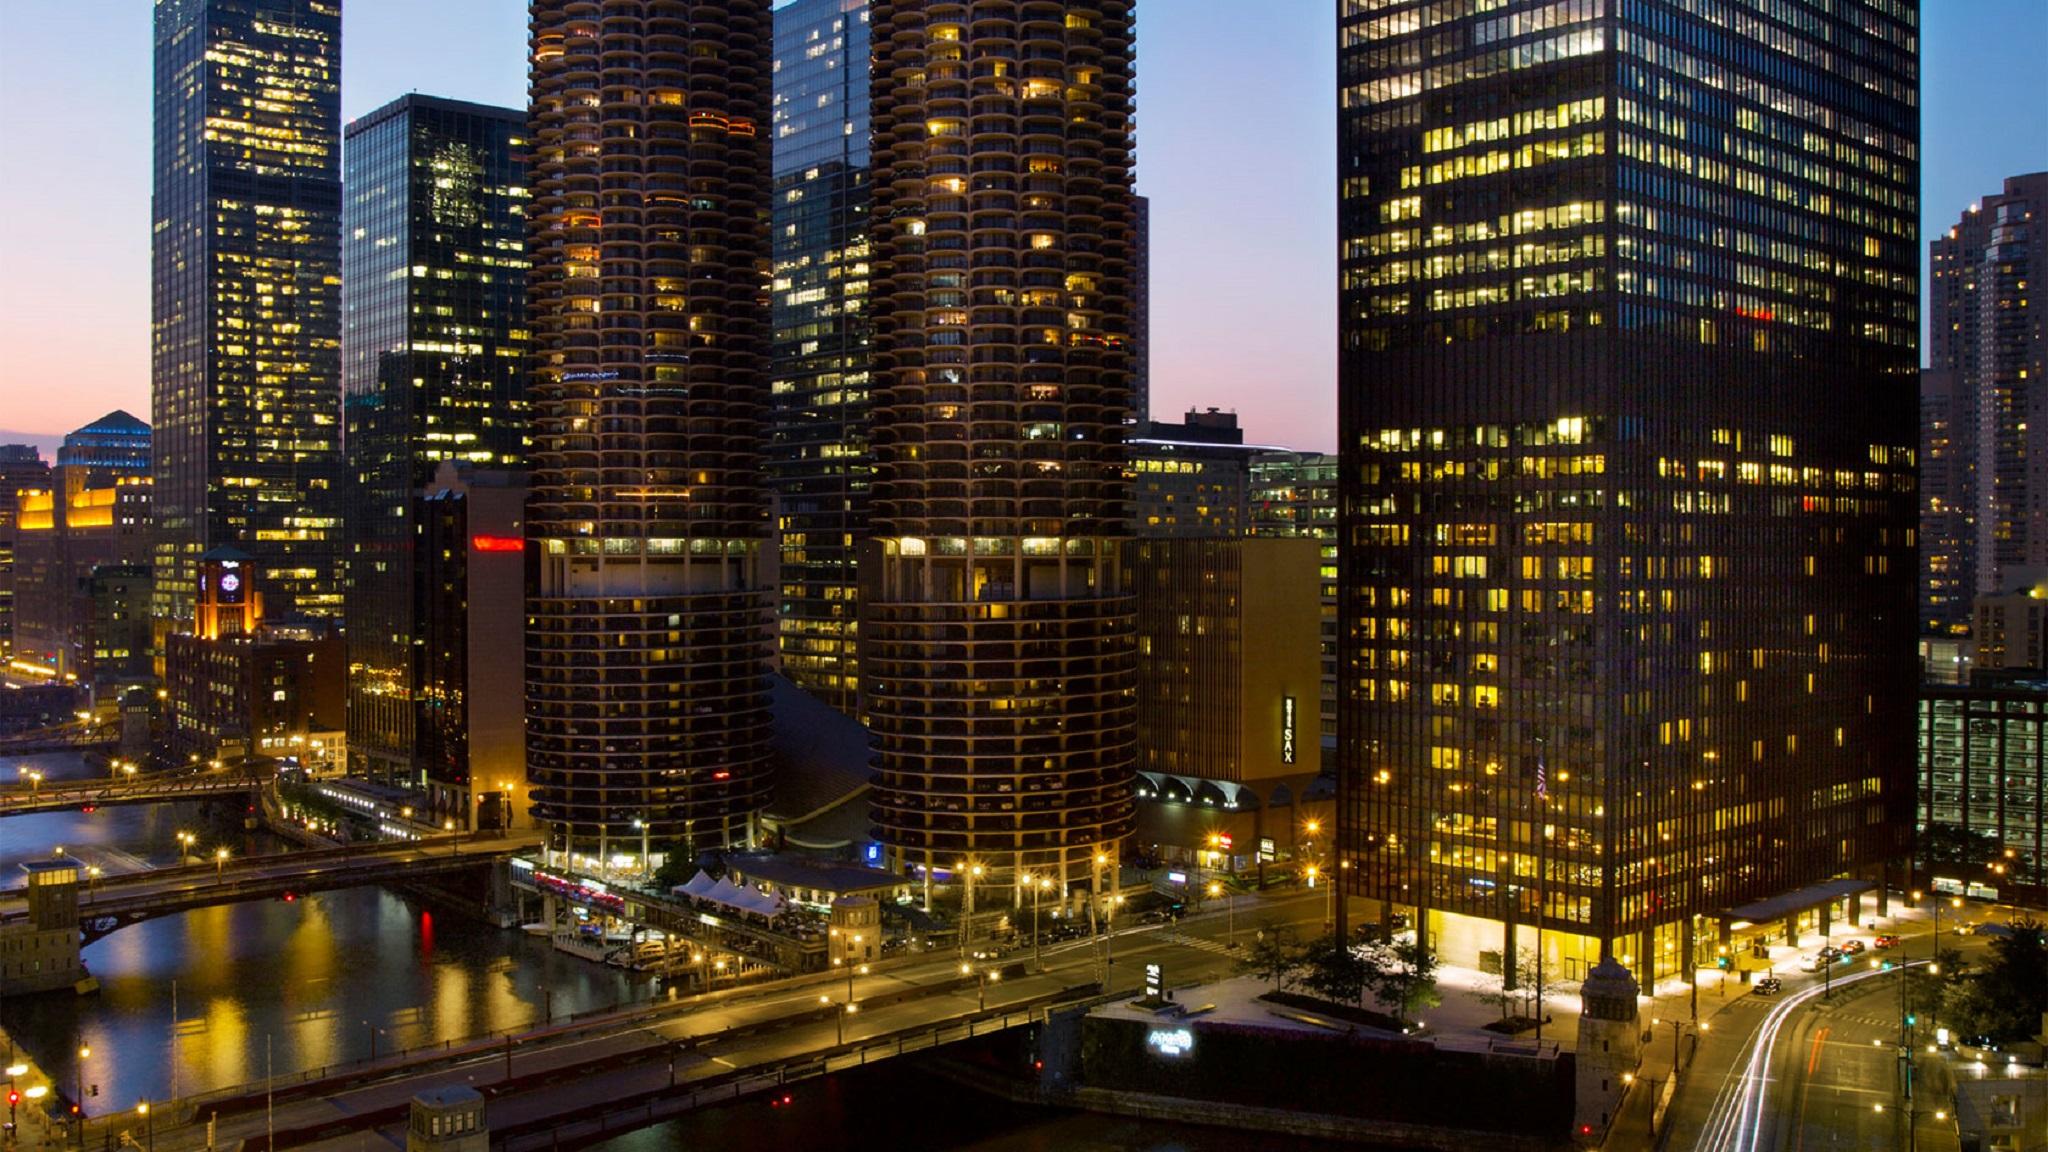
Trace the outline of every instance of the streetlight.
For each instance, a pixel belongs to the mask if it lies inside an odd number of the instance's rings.
[[[968,945],[971,934],[971,923],[974,912],[974,881],[983,874],[983,866],[977,862],[961,861],[960,868],[965,883],[963,913],[960,930],[960,950],[963,960],[969,956]]]
[[[1920,1117],[1930,1116],[1938,1121],[1946,1121],[1948,1117],[1945,1110],[1923,1110],[1907,1108],[1899,1111],[1905,1119],[1908,1137],[1908,1152],[1917,1152],[1917,1132],[1915,1123]],[[1872,1105],[1874,1112],[1881,1114],[1886,1111],[1886,1106],[1880,1102]]]
[[[191,849],[196,845],[196,835],[187,831],[178,831],[175,838],[180,846],[180,865],[184,864],[187,856],[192,854]]]
[[[1224,897],[1223,885],[1217,881],[1211,881],[1208,893],[1212,898],[1222,898],[1225,907],[1227,928],[1226,939],[1226,948],[1231,950],[1235,948],[1234,933],[1234,908],[1230,901]]]
[[[79,1148],[85,1148],[85,1130],[87,1117],[84,1111],[85,1101],[84,1081],[85,1061],[91,1056],[91,1048],[82,1044],[78,1049],[78,1063],[76,1069],[77,1092],[78,1132]]]
[[[1124,897],[1119,894],[1103,898],[1105,923],[1104,941],[1105,945],[1105,966],[1103,988],[1106,992],[1113,981],[1113,966],[1114,910],[1124,902]]]
[[[644,819],[636,817],[633,821],[633,827],[641,832],[641,847],[640,860],[643,877],[651,878],[652,874],[649,840],[649,825]]]
[[[960,967],[962,975],[978,975],[978,1010],[986,1011],[987,984],[1001,980],[1001,972],[991,967],[975,968],[972,964],[964,963]]]
[[[224,866],[229,856],[229,850],[224,846],[216,849],[215,858],[218,884],[224,881]]]
[[[138,1115],[146,1120],[146,1139],[145,1152],[153,1152],[154,1142],[154,1115],[148,1100],[138,1101],[137,1109]]]
[[[454,836],[455,826],[452,819],[444,820],[443,828],[445,832],[449,833],[451,837],[451,855],[459,855],[459,837]]]
[[[1050,876],[1034,877],[1027,875],[1024,879],[1025,884],[1032,889],[1032,920],[1033,960],[1034,969],[1043,972],[1042,953],[1042,944],[1039,914],[1041,893],[1051,889],[1054,883]]]
[[[1676,1019],[1667,1021],[1653,1017],[1652,1025],[1667,1024],[1673,1026],[1673,1065],[1672,1076],[1675,1081],[1679,1073],[1680,1061],[1680,1038],[1686,1022]],[[1706,1021],[1697,1021],[1696,1026],[1698,1032],[1703,1033],[1710,1031],[1710,1023]]]

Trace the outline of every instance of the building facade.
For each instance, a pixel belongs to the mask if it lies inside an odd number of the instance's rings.
[[[1181,423],[1146,420],[1135,421],[1127,435],[1133,530],[1138,537],[1234,537],[1244,535],[1248,522],[1248,465],[1259,448],[1246,446],[1235,415],[1212,408],[1205,411],[1189,410]]]
[[[416,579],[422,595],[418,638],[421,699],[413,745],[433,824],[452,820],[462,827],[479,827],[483,813],[505,813],[509,825],[525,827],[527,787],[522,690],[525,474],[442,463],[420,503]]]
[[[2048,490],[2048,328],[2048,313],[2028,292],[2048,271],[2048,171],[2008,178],[2000,192],[1973,206],[1943,235],[1931,241],[1928,370],[1922,384],[1922,450],[1930,463],[1922,505],[1922,627],[1937,635],[1968,631],[1974,597],[2022,590],[2048,571],[2048,520],[2040,511],[2041,493]]]
[[[873,457],[868,441],[871,404],[870,239],[869,15],[866,0],[796,0],[774,12],[773,377],[766,468],[774,493],[778,546],[778,646],[781,671],[795,683],[851,716],[858,701],[858,543],[867,536]]]
[[[1890,0],[1726,19],[1717,4],[1655,0],[1515,0],[1486,7],[1346,0],[1340,14],[1340,739],[1342,876],[1369,914],[1412,908],[1449,960],[1517,951],[1517,931],[1535,924],[1552,972],[1580,975],[1610,954],[1648,984],[1713,953],[1706,920],[1763,899],[1824,905],[1832,877],[1873,882],[1910,840],[1918,164],[1917,10]]]
[[[1318,715],[1321,740],[1333,749],[1336,736],[1337,669],[1337,591],[1338,587],[1337,482],[1339,462],[1334,454],[1280,451],[1263,451],[1252,457],[1248,470],[1248,535],[1256,537],[1311,537],[1319,543],[1318,585],[1321,610],[1322,682]]]
[[[1989,673],[2007,673],[2021,671],[2048,671],[2048,584],[2038,584],[2030,588],[2002,595],[1980,596],[1975,600],[1971,670]]]
[[[767,399],[772,18],[765,0],[706,6],[675,0],[534,0],[530,8],[530,321],[533,332],[533,481],[526,532],[536,565],[527,598],[527,747],[534,817],[553,828],[562,847],[607,857],[611,843],[670,845],[684,852],[750,842],[767,787],[768,677],[775,644],[769,508],[761,471],[762,422]]]
[[[1316,700],[1320,690],[1321,609],[1308,592],[1317,583],[1319,544],[1311,538],[1208,538],[1139,539],[1134,564],[1137,610],[1137,733],[1141,842],[1166,859],[1187,860],[1207,851],[1224,857],[1204,863],[1236,865],[1258,861],[1259,840],[1273,840],[1272,858],[1297,842],[1293,825],[1322,768]]]
[[[157,752],[174,763],[259,756],[305,762],[315,759],[314,745],[332,749],[344,740],[345,683],[342,640],[331,619],[300,616],[282,621],[268,618],[262,565],[236,549],[211,550],[196,563],[194,614],[183,629],[170,634],[165,642],[166,740]]]
[[[876,739],[875,817],[894,864],[931,876],[968,863],[1022,901],[1027,876],[1099,888],[1099,858],[1115,859],[1133,824],[1135,604],[1129,587],[1129,498],[1121,433],[1131,408],[1133,22],[1128,0],[1017,3],[872,3],[876,257],[875,538],[862,560],[861,709]]]
[[[49,469],[34,446],[23,444],[0,445],[0,658],[11,661],[14,648],[15,614],[16,553],[19,493],[26,489],[41,489],[47,487]]]
[[[411,94],[351,122],[346,129],[343,384],[348,449],[346,618],[349,655],[349,750],[356,773],[418,787],[426,770],[422,731],[455,687],[430,681],[424,640],[437,590],[421,573],[425,489],[444,460],[490,470],[517,469],[526,456],[525,210],[525,112]]]
[[[66,435],[57,451],[57,466],[90,468],[104,474],[148,476],[152,470],[152,431],[149,425],[124,410],[115,410],[86,426]]]
[[[339,476],[340,190],[340,5],[338,0],[163,0],[155,6],[155,109],[152,214],[152,412],[158,529],[154,558],[160,627],[190,616],[195,561],[210,548],[232,545],[254,557],[280,604],[310,615],[341,614]]]
[[[53,468],[48,489],[23,491],[18,496],[16,562],[17,635],[12,667],[26,677],[95,687],[93,575],[100,568],[149,564],[153,539],[151,477],[133,469],[111,472],[78,463]]]
[[[2033,907],[2048,891],[2048,830],[2043,827],[2048,795],[2048,682],[2008,680],[1984,686],[1926,686],[1918,702],[1919,756],[1915,882],[1936,891]]]

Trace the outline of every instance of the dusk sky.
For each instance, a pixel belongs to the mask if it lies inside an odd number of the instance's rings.
[[[1236,408],[1251,441],[1323,449],[1335,448],[1334,16],[1332,0],[1146,0],[1139,9],[1138,188],[1152,198],[1152,381],[1155,414],[1169,418],[1188,405]],[[150,5],[144,0],[11,1],[0,49],[0,220],[0,440],[43,444],[115,407],[149,418]],[[2009,175],[2048,168],[2048,0],[1929,0],[1923,7],[1923,229],[1931,237]],[[345,0],[343,116],[353,118],[409,90],[505,105],[524,104],[525,4],[520,0]]]

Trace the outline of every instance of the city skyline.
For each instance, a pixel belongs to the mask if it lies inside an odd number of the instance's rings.
[[[1137,190],[1153,199],[1155,410],[1168,418],[1188,406],[1237,407],[1252,439],[1307,449],[1333,448],[1335,425],[1334,113],[1334,19],[1325,4],[1304,0],[1255,8],[1215,0],[1174,0],[1170,20],[1139,11],[1137,108],[1143,124]],[[51,450],[64,433],[114,408],[148,410],[149,17],[107,0],[15,13],[14,33],[0,50],[0,98],[40,113],[0,123],[19,170],[69,173],[66,196],[52,203],[35,180],[0,188],[0,206],[13,218],[43,221],[0,239],[0,334],[0,441],[25,440]],[[2021,99],[2048,44],[2048,8],[2029,0],[1987,0],[1983,3],[1930,5],[1924,15],[1922,266],[1927,242],[2008,177],[2048,168],[2048,102]],[[344,6],[342,120],[353,120],[410,91],[490,104],[523,105],[526,25],[519,0],[446,0],[424,11],[392,0],[353,0]],[[1257,88],[1214,84],[1214,76],[1239,72],[1234,55],[1265,65]],[[1219,179],[1210,142],[1227,137],[1236,159]],[[1280,381],[1269,378],[1272,364],[1289,365]]]

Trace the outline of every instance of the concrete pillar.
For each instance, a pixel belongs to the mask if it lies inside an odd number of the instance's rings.
[[[1799,947],[1798,922],[1797,912],[1785,917],[1785,941],[1788,946],[1794,948]]]
[[[1503,985],[1503,990],[1512,991],[1518,989],[1517,954],[1517,932],[1518,926],[1515,919],[1511,916],[1503,923],[1503,938],[1501,958]]]

